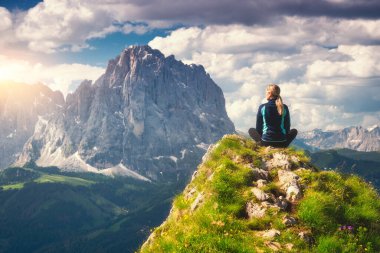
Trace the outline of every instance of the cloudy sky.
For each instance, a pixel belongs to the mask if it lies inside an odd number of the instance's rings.
[[[113,58],[129,45],[146,44],[161,51],[167,56],[171,54],[186,63],[202,64],[217,84],[222,87],[226,98],[227,112],[237,128],[244,131],[254,124],[258,106],[264,102],[264,93],[267,83],[279,83],[284,101],[290,108],[292,126],[301,130],[322,129],[337,129],[354,125],[369,127],[376,124],[380,126],[380,0],[160,0],[0,0],[0,79],[31,83],[42,82],[67,94],[83,79],[97,79],[103,72],[109,59]]]

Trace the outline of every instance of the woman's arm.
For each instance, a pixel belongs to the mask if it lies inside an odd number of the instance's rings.
[[[284,104],[285,114],[284,125],[286,133],[289,133],[290,129],[290,115],[288,107],[285,105]]]
[[[256,129],[258,133],[259,133],[261,137],[263,133],[263,116],[261,112],[262,106],[263,105],[260,105],[258,111],[256,121]]]

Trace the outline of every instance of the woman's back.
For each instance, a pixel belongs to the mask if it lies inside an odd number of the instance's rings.
[[[279,115],[275,101],[275,99],[270,99],[267,103],[263,104],[259,107],[259,110],[257,115],[257,119],[256,128],[262,137],[262,140],[267,141],[286,141],[286,135],[290,130],[290,120],[288,107],[285,104],[283,110],[282,115]]]
[[[296,136],[298,131],[295,129],[290,130],[290,115],[288,107],[283,103],[280,94],[280,87],[274,84],[270,84],[266,90],[266,98],[268,101],[267,103],[260,105],[257,115],[256,125],[256,129],[252,128],[248,131],[250,135],[254,140],[262,145],[266,146],[281,147],[287,147]]]

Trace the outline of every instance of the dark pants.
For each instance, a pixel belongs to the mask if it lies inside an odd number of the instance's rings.
[[[298,131],[295,129],[291,129],[287,135],[286,133],[286,141],[282,142],[270,142],[264,141],[261,139],[261,135],[259,134],[255,128],[250,128],[248,132],[249,134],[252,138],[254,140],[258,143],[263,146],[282,147],[288,147],[293,140],[294,140],[297,135]]]

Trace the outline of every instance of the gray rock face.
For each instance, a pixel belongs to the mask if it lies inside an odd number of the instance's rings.
[[[222,91],[213,81],[202,66],[186,65],[170,56],[166,57],[157,50],[153,50],[148,46],[134,46],[124,50],[121,55],[110,61],[105,73],[93,84],[89,81],[84,81],[73,94],[68,94],[63,114],[58,117],[51,117],[47,122],[39,122],[34,135],[25,146],[24,151],[18,160],[21,164],[31,160],[42,166],[55,165],[67,170],[75,170],[98,171],[107,174],[123,171],[130,174],[137,173],[146,178],[157,180],[169,173],[175,175],[179,172],[191,173],[209,145],[228,133],[234,132],[234,126],[226,114],[224,97]]]
[[[369,129],[364,128],[359,126],[360,127],[351,127],[340,130],[332,131],[323,131],[319,129],[313,130],[314,131],[300,133],[297,137],[297,141],[305,144],[311,147],[319,149],[347,148],[356,150],[361,151],[380,151],[380,126],[375,126]]]
[[[4,83],[0,85],[0,169],[4,169],[15,161],[22,150],[25,143],[33,134],[36,123],[40,117],[42,120],[43,118],[56,113],[62,109],[64,102],[63,95],[59,92],[54,92],[49,88],[41,84],[35,85],[30,85],[14,83]]]

